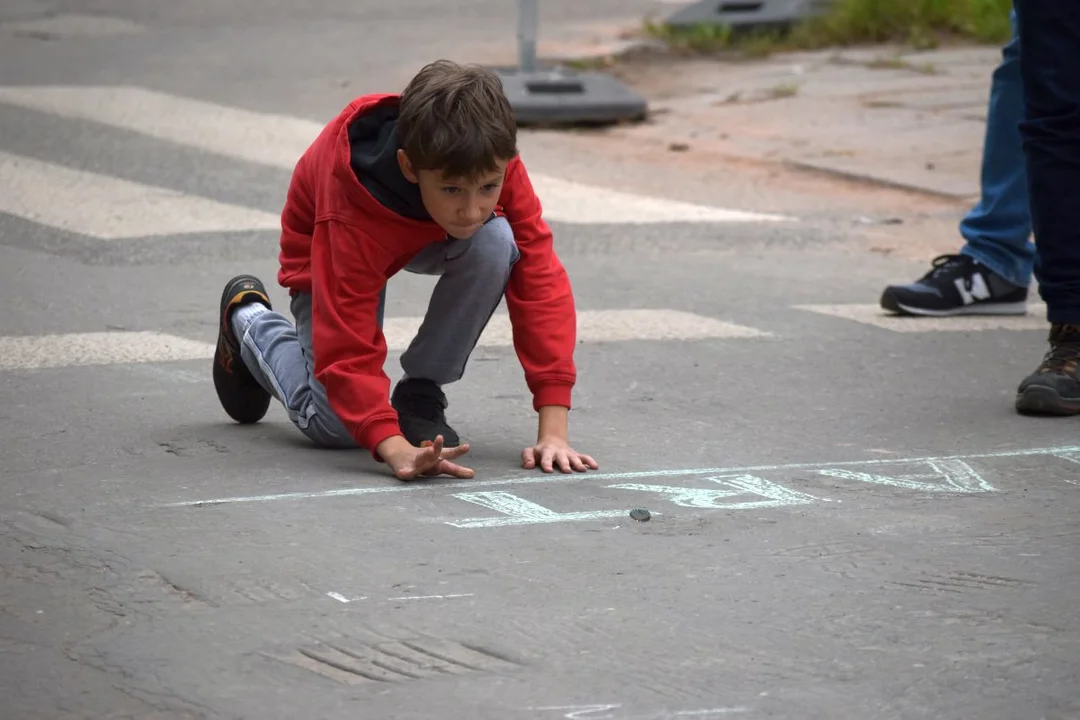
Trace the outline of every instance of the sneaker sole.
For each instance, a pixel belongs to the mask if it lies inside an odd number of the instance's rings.
[[[1021,316],[1028,314],[1028,306],[1026,302],[991,304],[979,304],[944,310],[936,310],[916,307],[897,302],[889,298],[882,298],[881,307],[886,310],[897,314],[911,316],[940,317],[992,315],[1013,316]]]
[[[266,305],[270,307],[269,301],[262,283],[255,276],[243,275],[232,279],[224,288],[219,305],[219,330],[218,341],[214,355],[213,378],[216,392],[223,408],[230,418],[241,424],[253,424],[259,422],[269,410],[271,395],[260,386],[243,363],[237,342],[234,348],[227,338],[224,317],[231,300],[235,298],[241,285],[249,282],[254,286],[245,292],[257,294],[266,300]],[[239,411],[226,402],[226,398],[236,392],[237,376],[249,381],[240,387],[246,396],[242,399],[243,410]],[[234,370],[236,376],[225,370],[222,355],[222,347],[227,344],[234,355],[233,362],[242,365]]]
[[[1070,399],[1062,398],[1058,392],[1051,388],[1043,386],[1033,386],[1017,393],[1016,402],[1016,410],[1022,414],[1060,416],[1070,416],[1080,414],[1080,399]]]

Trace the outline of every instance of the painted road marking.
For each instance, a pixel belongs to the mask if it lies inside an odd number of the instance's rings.
[[[71,366],[137,363],[168,362],[212,358],[215,347],[210,344],[162,333],[117,331],[62,334],[56,335],[0,337],[0,370],[53,368]]]
[[[106,240],[199,233],[280,229],[280,215],[274,214],[86,171],[79,170],[0,151],[0,213],[7,213],[45,226]]]
[[[85,120],[154,138],[254,163],[292,170],[297,160],[322,130],[322,125],[314,121],[276,114],[251,111],[131,86],[0,86],[0,102],[71,119]]]
[[[966,332],[996,330],[1033,330],[1046,331],[1048,327],[1045,304],[1030,302],[1027,316],[960,316],[943,318],[895,316],[882,309],[877,304],[817,304],[792,306],[796,309],[848,320],[900,333],[939,332]]]
[[[130,86],[0,86],[0,102],[68,118],[91,121],[158,139],[255,163],[292,170],[296,161],[324,128],[320,122],[277,114],[256,112]],[[681,222],[725,223],[730,222],[782,222],[794,219],[785,216],[738,211],[628,193],[530,172],[531,181],[539,194],[547,220],[575,223],[639,224]]]
[[[672,341],[678,340],[725,339],[743,339],[769,337],[768,332],[687,312],[665,309],[616,309],[595,311],[577,311],[578,342],[612,342],[636,340]],[[391,348],[404,350],[415,336],[423,320],[421,316],[388,318],[384,321],[384,333]],[[493,316],[481,337],[479,345],[486,347],[511,347],[513,341],[511,325],[508,314],[500,313]]]
[[[697,223],[770,222],[792,222],[792,217],[727,209],[628,193],[530,172],[530,179],[541,202],[544,216],[548,220],[579,224],[641,224],[691,222]]]
[[[1075,453],[1080,454],[1080,446],[1056,447],[972,454],[910,458],[892,458],[831,462],[820,462],[734,467],[679,469],[659,469],[640,471],[609,473],[530,474],[489,480],[457,481],[431,481],[369,486],[320,491],[304,491],[245,496],[222,497],[172,502],[157,505],[164,508],[203,507],[230,504],[312,500],[386,493],[447,492],[485,488],[573,482],[602,482],[714,475],[735,475],[796,470],[823,470],[839,468],[885,468],[893,466],[938,464],[958,460],[963,461],[1036,457],[1059,457]],[[909,481],[911,477],[901,476],[893,479],[901,483]]]
[[[18,20],[0,23],[0,30],[24,37],[46,38],[103,37],[135,34],[143,32],[143,27],[127,19],[95,15],[71,13],[41,18]]]
[[[212,359],[215,348],[213,344],[155,332],[108,332],[16,337],[0,337],[0,370],[55,368],[67,366],[167,362],[183,360]],[[578,311],[578,342],[585,343],[640,341],[689,341],[707,339],[744,339],[770,336],[766,332],[686,312],[648,309],[640,310]],[[384,328],[389,352],[405,351],[422,322],[422,316],[385,318]],[[508,314],[499,314],[492,317],[477,347],[512,347],[512,333]]]

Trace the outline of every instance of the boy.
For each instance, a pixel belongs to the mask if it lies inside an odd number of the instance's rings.
[[[289,289],[295,325],[272,308],[265,288],[255,276],[241,275],[228,282],[221,297],[219,338],[214,363],[215,387],[224,410],[239,423],[257,423],[268,409],[271,395],[283,404],[292,422],[320,447],[364,447],[403,480],[442,474],[468,479],[474,471],[453,462],[469,450],[446,421],[443,385],[459,380],[483,329],[505,294],[515,345],[539,417],[537,442],[522,451],[522,467],[567,472],[598,468],[593,458],[576,452],[568,443],[568,415],[576,371],[573,356],[576,339],[575,306],[569,279],[552,246],[552,236],[517,150],[515,118],[496,75],[485,70],[440,60],[423,68],[400,95],[374,94],[355,98],[318,136],[296,165],[282,214],[279,284]],[[401,269],[440,276],[420,330],[400,360],[405,375],[392,391],[383,368],[387,349],[382,327],[386,280]]]

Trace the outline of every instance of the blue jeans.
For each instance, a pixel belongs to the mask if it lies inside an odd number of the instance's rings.
[[[1030,239],[1032,229],[1027,182],[1019,128],[1024,112],[1023,80],[1020,63],[1020,44],[1014,10],[1010,17],[1013,30],[1012,40],[1002,49],[1002,61],[993,73],[981,167],[981,198],[960,223],[960,232],[967,242],[961,253],[972,257],[1013,284],[1028,286],[1032,277],[1035,248]]]
[[[501,303],[511,271],[520,256],[512,231],[505,217],[493,218],[470,238],[435,243],[421,250],[404,269],[412,273],[439,276],[419,331],[399,360],[407,377],[430,379],[442,386],[462,378],[466,363],[496,307]],[[283,405],[292,423],[317,446],[331,448],[355,448],[355,441],[330,404],[326,389],[315,376],[312,323],[312,296],[307,293],[295,293],[290,302],[292,321],[283,313],[269,310],[252,320],[241,341],[241,357],[260,385]],[[384,325],[385,287],[376,313],[380,329]]]
[[[1034,269],[1041,295],[1048,308],[1048,321],[1057,324],[1080,324],[1080,3],[1075,0],[1015,0],[1021,47],[1021,64],[1025,94],[1025,120],[1020,127],[1025,156],[1032,215],[1037,248]]]

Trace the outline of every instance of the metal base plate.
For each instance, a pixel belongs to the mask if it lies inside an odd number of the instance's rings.
[[[677,11],[665,20],[666,24],[673,26],[690,26],[698,24],[728,25],[733,28],[757,26],[784,26],[829,11],[835,0],[699,0]]]
[[[515,68],[496,68],[496,72],[500,78],[519,124],[541,124],[610,123],[644,119],[647,114],[647,101],[612,76],[594,72],[581,72],[560,68],[555,69],[543,68],[528,73]]]

